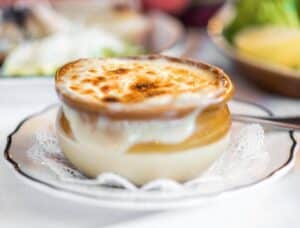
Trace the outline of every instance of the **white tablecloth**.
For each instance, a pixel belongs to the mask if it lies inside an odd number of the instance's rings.
[[[225,228],[256,227],[300,227],[299,213],[300,209],[300,155],[295,169],[279,181],[261,188],[237,193],[230,197],[220,199],[208,205],[196,208],[167,212],[140,212],[109,209],[87,206],[82,204],[55,198],[26,185],[14,176],[12,169],[5,164],[4,159],[0,157],[0,227],[6,228],[15,227],[47,228],[80,227],[136,227],[140,228],[147,227],[170,227],[174,228],[181,227],[221,227]],[[0,80],[0,150],[3,151],[6,141],[6,135],[13,130],[16,124],[26,116],[44,107],[57,101],[52,80],[48,79],[22,80],[17,79],[13,80]],[[290,99],[267,94],[256,88],[242,78],[238,73],[234,71],[230,63],[216,52],[209,43],[204,43],[199,50],[199,58],[224,68],[232,77],[237,87],[236,97],[264,105],[279,115],[300,115],[300,100]],[[296,139],[300,140],[299,133]]]

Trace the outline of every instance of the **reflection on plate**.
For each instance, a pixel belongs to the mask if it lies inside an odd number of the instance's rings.
[[[208,27],[208,32],[213,41],[220,50],[226,55],[233,60],[236,65],[245,76],[251,80],[252,80],[258,85],[270,91],[279,93],[285,95],[289,96],[300,97],[300,75],[299,71],[294,70],[284,67],[273,64],[263,62],[251,57],[241,54],[227,41],[223,35],[224,28],[228,25],[234,14],[234,7],[230,4],[226,4],[210,21]]]
[[[273,129],[265,129],[265,133],[264,150],[269,153],[270,160],[268,165],[260,175],[253,180],[246,176],[240,182],[217,191],[199,191],[199,189],[192,189],[181,191],[168,192],[160,191],[129,191],[125,189],[105,186],[97,186],[97,194],[93,191],[85,191],[75,185],[71,186],[60,180],[46,167],[39,163],[36,163],[26,152],[34,143],[34,135],[39,131],[54,127],[55,118],[58,107],[59,106],[55,105],[39,113],[33,115],[27,118],[18,125],[15,131],[10,134],[4,155],[6,159],[13,169],[16,175],[30,185],[48,193],[60,197],[78,201],[82,203],[91,204],[99,206],[132,209],[149,210],[166,209],[170,209],[194,206],[205,203],[219,196],[262,184],[268,182],[284,175],[292,168],[295,158],[295,151],[296,143],[293,136],[293,132],[283,131],[277,131]],[[238,101],[234,101],[230,103],[230,108],[233,113],[249,114],[256,115],[271,115],[270,111],[252,104]]]

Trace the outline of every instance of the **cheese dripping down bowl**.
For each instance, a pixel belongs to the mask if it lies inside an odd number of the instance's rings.
[[[127,178],[135,184],[140,185],[159,178],[169,178],[178,181],[185,181],[199,176],[218,158],[228,145],[231,122],[230,113],[226,103],[233,95],[233,86],[228,76],[217,67],[187,59],[182,59],[159,55],[149,55],[136,57],[97,59],[81,59],[64,65],[57,71],[55,79],[56,90],[62,104],[57,117],[57,134],[60,146],[67,159],[79,170],[89,177],[95,177],[104,172],[112,172]]]

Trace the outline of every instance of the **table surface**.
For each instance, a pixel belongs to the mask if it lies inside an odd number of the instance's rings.
[[[299,154],[294,170],[279,181],[251,191],[243,191],[226,198],[221,198],[213,203],[202,207],[168,212],[141,212],[110,209],[88,206],[75,202],[59,199],[39,191],[21,182],[7,165],[1,156],[0,161],[0,227],[33,227],[54,228],[69,227],[140,227],[173,227],[213,227],[235,228],[246,227],[300,227],[299,217],[300,205],[300,156]],[[53,81],[49,79],[17,79],[11,80],[3,78],[0,82],[0,150],[3,151],[6,141],[7,134],[12,131],[18,122],[28,115],[41,109],[50,104],[58,102],[53,87]],[[206,36],[201,42],[198,52],[197,58],[218,66],[224,69],[232,78],[236,86],[236,93],[235,97],[260,104],[270,109],[277,115],[300,115],[300,100],[286,98],[266,93],[262,91],[244,79],[242,75],[235,71],[230,61],[220,55],[207,38]],[[296,134],[296,138],[300,142],[300,134]]]

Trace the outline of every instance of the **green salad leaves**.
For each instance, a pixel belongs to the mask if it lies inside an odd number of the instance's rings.
[[[248,27],[253,26],[269,24],[272,25],[279,25],[291,27],[296,27],[300,26],[300,0],[237,0],[235,4],[236,8],[236,15],[232,22],[228,25],[224,32],[225,37],[231,42],[232,42],[235,35],[241,30]]]

